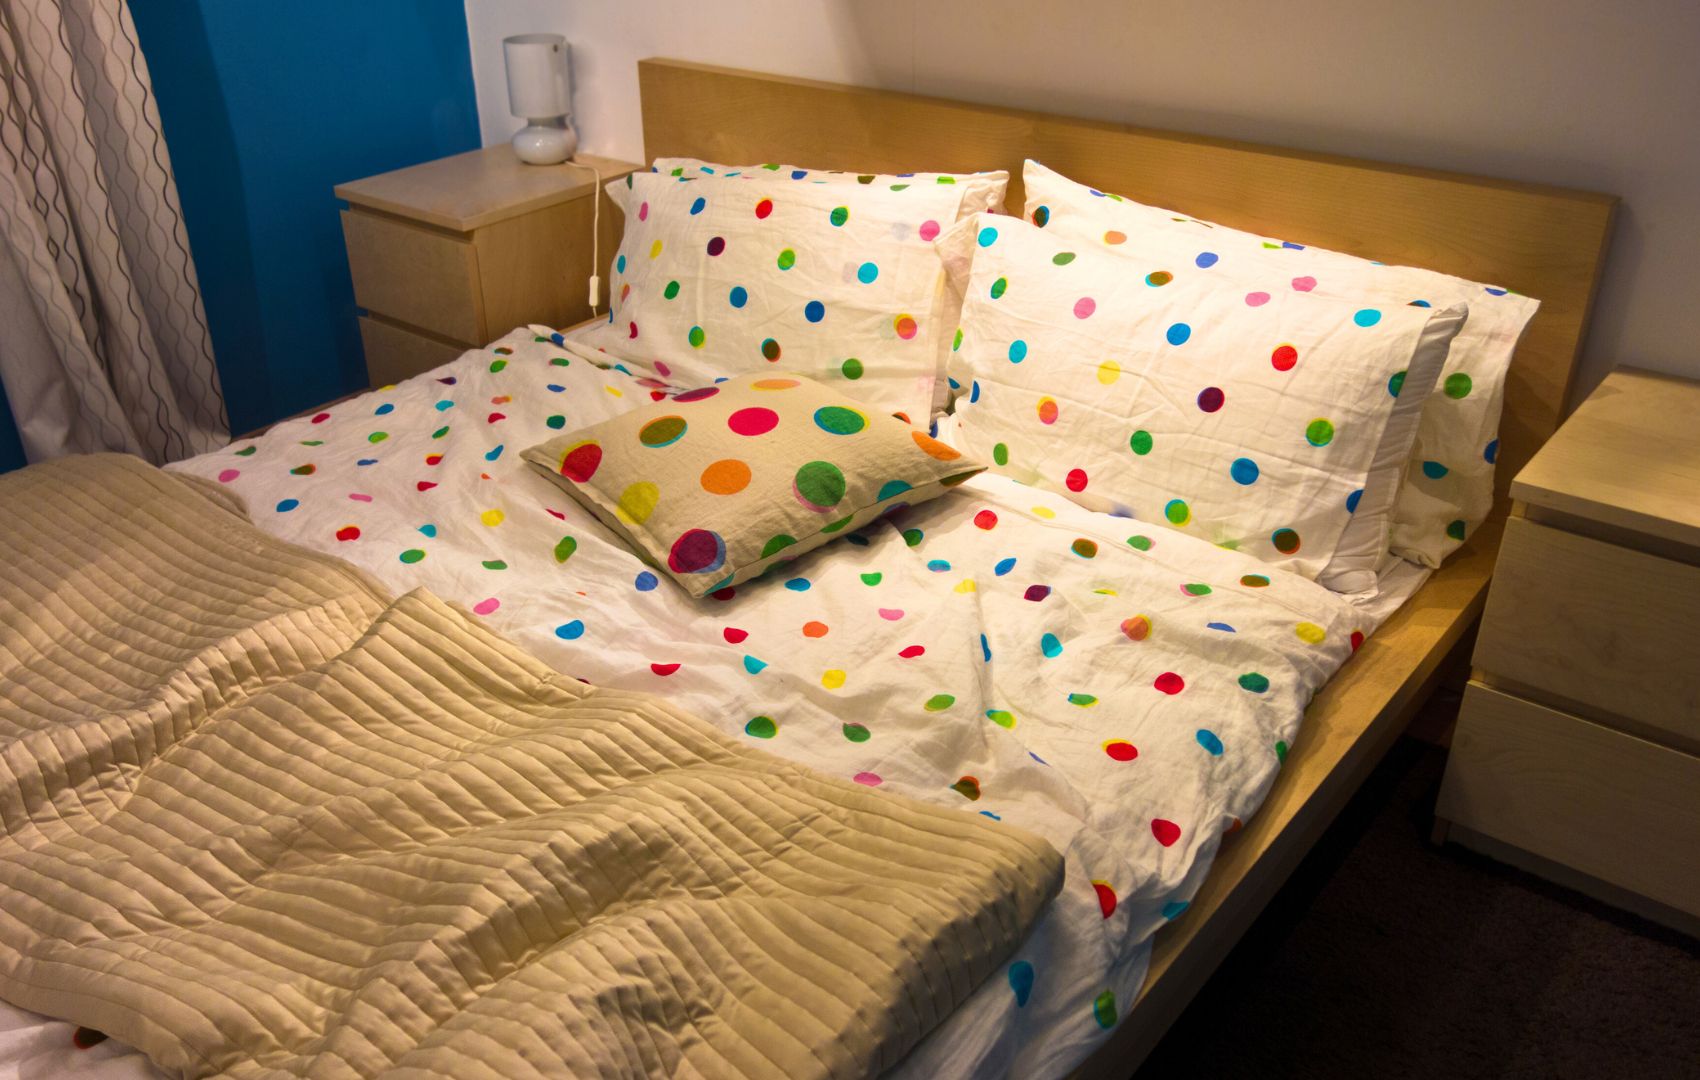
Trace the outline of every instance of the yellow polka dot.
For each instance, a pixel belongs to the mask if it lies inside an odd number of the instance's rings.
[[[660,491],[656,484],[646,481],[640,481],[629,485],[624,489],[617,500],[616,515],[623,524],[643,524],[653,513],[659,501]]]
[[[1112,360],[1107,360],[1100,364],[1097,373],[1098,380],[1101,384],[1108,385],[1115,383],[1120,377],[1121,371],[1119,364]]]
[[[824,672],[821,679],[822,686],[827,689],[834,690],[841,688],[846,680],[846,672],[836,669],[831,669]]]
[[[494,527],[501,525],[505,519],[505,515],[502,510],[493,508],[480,513],[480,520],[485,526]]]
[[[1045,506],[1034,506],[1031,512],[1038,517],[1049,520],[1055,518],[1055,511],[1049,507]]]
[[[977,592],[977,586],[974,579],[964,579],[955,586],[955,592],[964,594]]]
[[[658,257],[662,250],[662,241],[658,239],[653,242],[650,251],[650,256],[652,259]]]
[[[1303,641],[1312,645],[1320,644],[1325,640],[1326,632],[1321,626],[1308,622],[1302,622],[1296,625],[1296,634]]]
[[[610,385],[605,385],[604,390],[616,398],[620,398],[624,396],[622,390]]]

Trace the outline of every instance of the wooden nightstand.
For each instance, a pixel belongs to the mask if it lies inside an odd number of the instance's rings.
[[[383,385],[429,370],[528,322],[563,327],[591,317],[587,294],[590,272],[594,185],[583,168],[521,164],[507,145],[498,145],[339,185],[334,193],[350,205],[341,215],[357,305],[365,309],[359,320],[371,385]],[[601,220],[601,273],[604,283],[620,237],[621,215],[604,193]],[[573,160],[598,169],[606,186],[642,166],[581,154]]]
[[[1443,836],[1694,933],[1700,926],[1700,383],[1621,368],[1610,375],[1512,482],[1515,505],[1504,534],[1437,809]]]

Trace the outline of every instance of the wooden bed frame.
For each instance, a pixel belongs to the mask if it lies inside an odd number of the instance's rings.
[[[652,58],[639,63],[646,157],[689,156],[730,163],[778,162],[858,171],[1010,171],[1009,208],[1021,211],[1023,158],[1031,157],[1085,184],[1228,225],[1395,263],[1425,266],[1504,286],[1543,301],[1515,357],[1506,389],[1498,478],[1499,510],[1368,642],[1312,701],[1299,738],[1267,800],[1246,827],[1227,839],[1186,916],[1157,934],[1147,982],[1109,1041],[1080,1069],[1079,1076],[1126,1076],[1133,1072],[1383,755],[1436,683],[1443,662],[1463,642],[1480,614],[1501,533],[1509,481],[1559,423],[1583,338],[1617,199],[1606,195],[1518,183]]]

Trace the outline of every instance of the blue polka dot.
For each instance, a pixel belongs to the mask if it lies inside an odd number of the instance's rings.
[[[1425,460],[1422,464],[1422,471],[1427,478],[1437,480],[1446,476],[1449,471],[1448,467],[1440,462],[1432,460]]]
[[[1425,308],[1432,308],[1430,301],[1419,299],[1409,302],[1408,306],[1411,306]]]
[[[1233,461],[1230,467],[1230,475],[1235,482],[1242,485],[1249,485],[1254,483],[1258,480],[1260,472],[1259,468],[1255,462],[1249,458],[1241,457]]]
[[[983,248],[991,246],[996,240],[998,236],[997,230],[993,227],[989,226],[985,226],[979,232],[977,238],[978,245]]]
[[[969,400],[970,404],[977,403],[980,397],[981,389],[978,380],[973,380],[970,387]]]
[[[1200,268],[1208,268],[1216,264],[1219,258],[1216,253],[1207,251],[1199,254],[1195,259],[1195,264]]]
[[[576,619],[559,626],[555,629],[556,636],[565,640],[575,640],[581,637],[585,631],[584,622]]]
[[[277,503],[275,509],[279,513],[286,513],[295,509],[300,505],[299,500],[292,498],[287,498]]]
[[[857,278],[862,284],[872,284],[879,276],[879,267],[874,262],[865,262],[858,267]]]
[[[1011,362],[1016,363],[1022,362],[1026,357],[1028,353],[1028,347],[1026,341],[1019,339],[1012,341],[1008,349],[1008,357]]]
[[[1353,321],[1360,327],[1371,327],[1379,323],[1383,314],[1377,309],[1367,308],[1356,312],[1353,317]]]
[[[1345,501],[1345,507],[1349,513],[1354,513],[1361,499],[1364,490],[1360,488],[1353,491],[1348,495]]]
[[[500,458],[505,448],[505,444],[499,444],[484,455],[486,461],[493,462]]]
[[[706,206],[706,202],[704,198],[698,197],[691,205],[689,213],[692,215],[700,214]]]
[[[928,561],[927,566],[928,570],[934,572],[945,572],[951,570],[951,565],[947,560],[941,559],[933,559]]]
[[[800,180],[804,178],[808,175],[808,171],[803,169],[795,169],[791,171],[790,175],[793,180]]]
[[[1230,624],[1223,622],[1210,622],[1206,624],[1207,629],[1215,630],[1220,632],[1233,633],[1237,633],[1237,629]]]
[[[1484,450],[1483,456],[1485,461],[1490,464],[1495,464],[1499,449],[1499,439],[1494,439],[1488,443]]]
[[[816,300],[810,302],[806,305],[804,310],[805,318],[811,323],[819,323],[824,318],[826,309],[822,302]]]
[[[810,579],[800,577],[790,579],[785,582],[785,586],[788,590],[796,592],[807,592],[812,586]]]
[[[374,415],[386,415],[394,411],[394,407],[393,403],[384,403],[374,410]]]
[[[656,575],[648,571],[644,571],[639,573],[634,581],[634,587],[641,592],[653,591],[658,585],[658,579]]]
[[[1013,557],[1008,557],[999,561],[994,568],[994,572],[996,576],[1004,576],[1011,572],[1017,564],[1017,559]]]
[[[1190,338],[1193,329],[1186,323],[1178,322],[1169,326],[1165,335],[1169,344],[1176,346],[1184,345]]]
[[[1224,748],[1221,739],[1214,733],[1206,729],[1199,729],[1196,733],[1195,737],[1200,746],[1213,756],[1221,756]]]
[[[729,301],[734,308],[741,309],[747,304],[748,298],[747,290],[741,286],[735,286],[730,290]]]
[[[1491,295],[1498,296],[1506,295],[1507,290],[1500,288],[1484,286],[1485,291]]]
[[[992,658],[992,653],[990,649],[988,640],[986,635],[982,633],[980,636],[980,643],[984,662],[990,662]]]
[[[561,393],[565,391],[565,387],[559,384],[554,384],[546,384],[546,389],[553,393]]]
[[[372,465],[377,463],[379,459],[369,459],[360,459],[356,462],[357,466],[363,467]]]

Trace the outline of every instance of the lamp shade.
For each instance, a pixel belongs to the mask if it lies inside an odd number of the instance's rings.
[[[522,118],[546,118],[567,115],[571,112],[570,85],[570,58],[565,39],[561,35],[537,33],[508,37],[503,40],[511,113]]]

